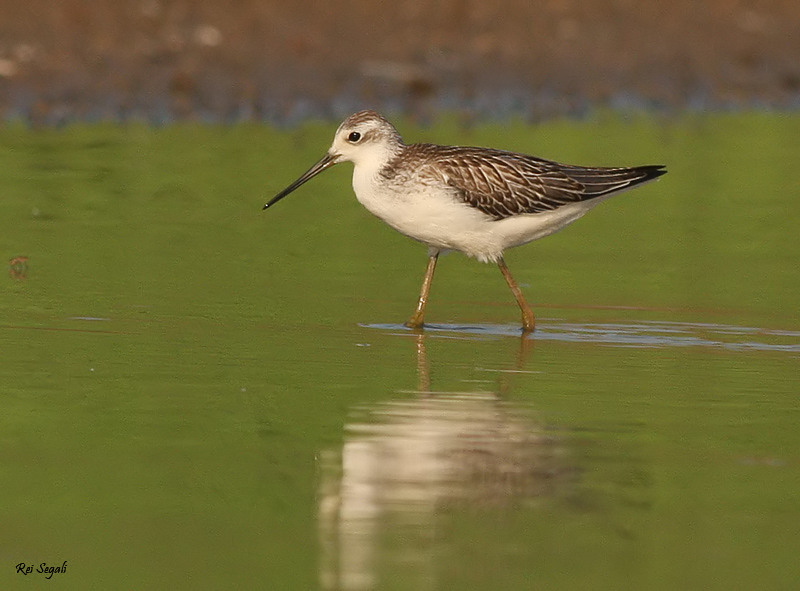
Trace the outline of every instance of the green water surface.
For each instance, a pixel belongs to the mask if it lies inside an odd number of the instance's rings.
[[[70,589],[794,589],[800,580],[800,233],[799,116],[751,113],[657,119],[605,117],[532,126],[513,122],[462,129],[455,119],[424,129],[398,122],[407,140],[494,146],[585,165],[666,164],[670,173],[658,182],[612,199],[560,234],[510,252],[505,258],[539,315],[536,335],[520,339],[518,311],[497,269],[454,254],[441,259],[427,316],[435,328],[417,336],[400,327],[414,306],[426,260],[424,247],[392,231],[361,208],[352,195],[348,163],[325,173],[266,213],[261,205],[324,154],[336,125],[317,123],[287,132],[260,126],[83,126],[33,131],[13,124],[0,130],[0,255],[7,264],[0,282],[0,589],[52,587]],[[64,573],[17,573],[17,564],[62,566]]]

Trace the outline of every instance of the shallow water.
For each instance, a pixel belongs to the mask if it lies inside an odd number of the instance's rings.
[[[410,139],[493,145],[570,161],[600,164],[666,162],[671,172],[659,182],[610,201],[562,233],[508,254],[507,261],[538,312],[537,332],[522,339],[515,304],[496,269],[453,255],[443,258],[432,291],[428,331],[418,334],[401,326],[413,306],[425,264],[425,249],[392,232],[360,209],[349,191],[349,169],[327,172],[268,213],[259,211],[263,202],[313,162],[329,142],[329,124],[280,133],[260,127],[80,127],[34,132],[10,127],[0,131],[0,252],[10,263],[0,282],[0,524],[0,589],[55,583],[40,573],[18,574],[16,564],[69,565],[54,577],[62,588],[523,589],[784,589],[800,578],[795,552],[800,542],[800,399],[800,319],[795,155],[800,151],[798,116],[743,114],[668,121],[603,119],[541,126],[402,128]]]

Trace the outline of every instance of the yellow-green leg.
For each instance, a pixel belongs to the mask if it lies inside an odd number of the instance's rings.
[[[524,297],[524,296],[505,263],[502,257],[498,261],[498,265],[507,283],[515,297],[522,313],[522,329],[525,333],[533,331],[535,326],[535,317],[533,312]]]
[[[422,285],[421,291],[416,309],[413,315],[405,324],[407,327],[417,329],[423,327],[425,310],[427,303],[430,289],[439,253],[435,252],[429,256],[428,264]]]

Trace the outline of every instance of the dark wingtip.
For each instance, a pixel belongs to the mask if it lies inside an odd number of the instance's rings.
[[[651,165],[647,167],[647,174],[648,178],[654,179],[659,177],[667,173],[666,165]]]

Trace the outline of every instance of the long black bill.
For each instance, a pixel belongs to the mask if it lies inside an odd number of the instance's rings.
[[[274,197],[264,205],[263,209],[267,209],[312,178],[318,174],[336,163],[335,157],[330,154],[326,154],[322,159],[315,164],[294,182]]]

